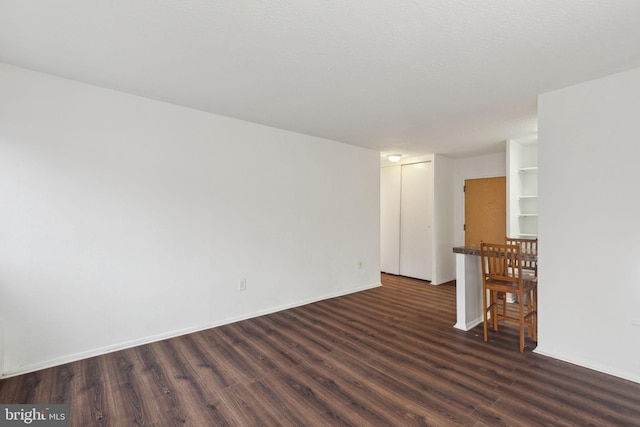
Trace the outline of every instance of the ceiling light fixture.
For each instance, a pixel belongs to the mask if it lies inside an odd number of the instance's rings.
[[[399,161],[402,156],[401,154],[391,154],[387,155],[387,157],[390,162],[395,163]]]

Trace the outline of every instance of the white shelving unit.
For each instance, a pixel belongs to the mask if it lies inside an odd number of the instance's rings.
[[[507,191],[508,195],[507,206],[507,229],[509,237],[519,237],[528,238],[537,237],[538,233],[538,176],[537,153],[537,135],[524,139],[507,141]]]

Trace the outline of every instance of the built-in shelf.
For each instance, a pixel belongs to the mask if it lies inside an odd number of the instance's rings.
[[[532,238],[537,237],[538,225],[538,185],[537,136],[532,136],[507,141],[507,174],[508,212],[507,225],[508,235],[517,236],[524,238]]]

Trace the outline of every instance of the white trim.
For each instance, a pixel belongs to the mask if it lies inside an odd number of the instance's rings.
[[[577,360],[565,356],[547,352],[539,349],[540,345],[533,350],[534,353],[569,363],[578,366],[589,369],[637,383],[640,383],[640,378],[637,373],[634,373],[612,369],[610,367],[584,359]]]
[[[274,308],[267,309],[241,316],[231,318],[155,335],[87,351],[73,354],[54,359],[33,364],[20,366],[19,369],[15,369],[3,372],[0,378],[3,379],[57,366],[134,347],[184,335],[220,326],[293,308],[324,300],[342,296],[371,289],[382,286],[381,282],[374,284],[331,294]]]
[[[480,324],[485,320],[481,317],[480,317],[467,322],[465,324],[455,323],[454,328],[465,331],[468,331]]]

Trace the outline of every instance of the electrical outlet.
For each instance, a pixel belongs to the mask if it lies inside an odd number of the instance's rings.
[[[245,278],[241,278],[238,282],[238,289],[239,291],[243,291],[246,290],[246,280]]]

